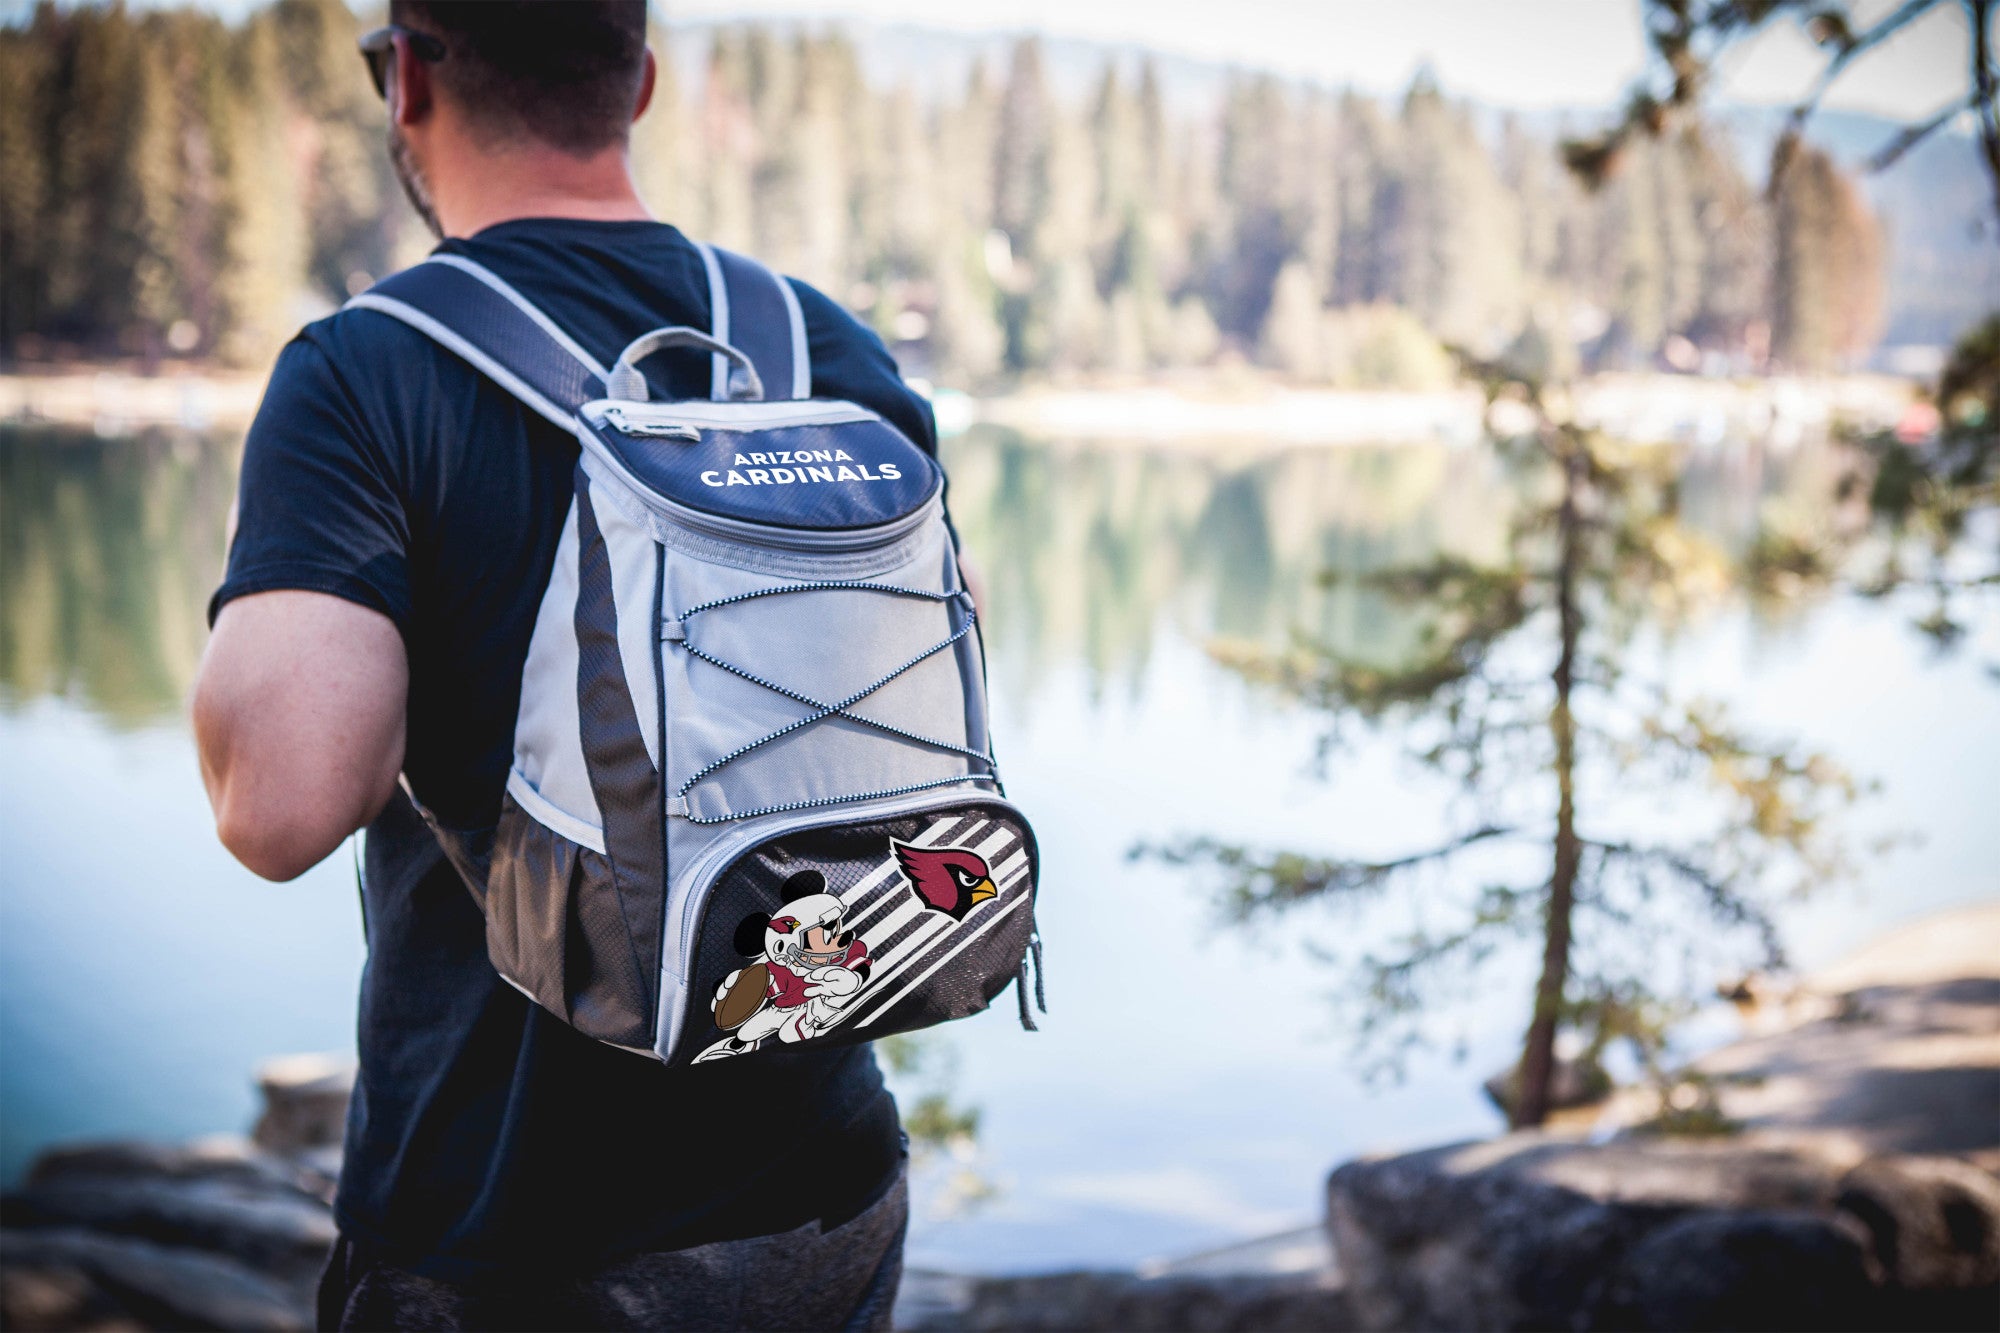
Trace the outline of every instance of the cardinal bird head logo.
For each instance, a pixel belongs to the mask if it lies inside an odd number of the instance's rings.
[[[978,854],[965,848],[935,848],[919,847],[892,839],[892,848],[905,876],[925,907],[945,913],[960,921],[980,903],[998,895],[988,863]]]

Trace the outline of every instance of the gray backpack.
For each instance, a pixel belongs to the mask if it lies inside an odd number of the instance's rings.
[[[431,257],[350,301],[413,325],[581,442],[574,497],[535,625],[523,677],[512,772],[493,828],[454,830],[425,817],[484,910],[491,962],[508,982],[589,1037],[678,1065],[763,1050],[854,1043],[973,1014],[1018,979],[1023,1023],[1039,864],[1033,832],[1002,791],[988,735],[982,646],[958,566],[937,463],[880,416],[851,402],[813,399],[805,323],[791,285],[753,260],[702,246],[713,310],[712,328],[664,327],[634,340],[608,369],[492,272],[456,256]],[[639,363],[669,348],[709,358],[712,392],[705,400],[652,402]]]

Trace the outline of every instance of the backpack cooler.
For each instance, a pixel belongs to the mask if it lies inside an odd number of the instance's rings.
[[[851,402],[813,399],[804,319],[790,285],[755,261],[704,246],[713,328],[667,327],[639,337],[607,369],[497,275],[458,256],[433,256],[350,301],[413,325],[581,442],[574,492],[524,667],[512,770],[495,827],[468,832],[425,818],[483,907],[492,964],[515,987],[587,1036],[676,1065],[787,1047],[856,1043],[976,1013],[1017,978],[1024,1026],[1039,858],[1029,823],[1004,797],[989,741],[982,647],[945,514],[940,466],[881,416]],[[652,402],[638,363],[675,347],[710,357],[710,398]]]

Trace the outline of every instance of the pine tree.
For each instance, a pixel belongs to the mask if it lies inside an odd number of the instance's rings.
[[[1304,381],[1318,380],[1325,375],[1327,360],[1322,338],[1322,309],[1319,298],[1319,285],[1308,266],[1300,259],[1288,262],[1278,274],[1259,342],[1261,359],[1294,379]]]
[[[721,31],[711,44],[703,92],[701,121],[702,207],[710,240],[733,249],[752,245],[753,218],[757,210],[753,180],[761,141],[750,103],[747,37]]]
[[[1275,654],[1232,640],[1216,650],[1224,663],[1326,715],[1328,749],[1356,722],[1413,738],[1410,757],[1460,788],[1462,816],[1442,840],[1383,860],[1276,850],[1199,838],[1148,851],[1165,861],[1207,868],[1219,881],[1221,907],[1237,919],[1265,919],[1420,894],[1426,908],[1416,928],[1365,954],[1342,956],[1360,1055],[1393,1070],[1409,1049],[1434,1036],[1426,1022],[1441,997],[1489,999],[1491,971],[1526,962],[1532,1003],[1507,1107],[1515,1127],[1542,1125],[1550,1109],[1557,1037],[1573,1033],[1593,1058],[1618,1043],[1655,1071],[1665,1041],[1661,1017],[1709,1000],[1715,972],[1782,964],[1774,905],[1841,870],[1845,852],[1829,822],[1862,788],[1826,756],[1745,732],[1710,702],[1676,699],[1663,680],[1631,685],[1628,644],[1640,617],[1690,611],[1716,586],[1720,557],[1678,522],[1675,461],[1663,452],[1620,445],[1570,419],[1540,383],[1475,363],[1490,396],[1527,408],[1525,431],[1489,422],[1522,484],[1502,559],[1485,563],[1457,553],[1364,576],[1365,587],[1422,616],[1421,631],[1391,655],[1366,661],[1325,640],[1305,640]],[[1625,785],[1684,794],[1670,828],[1618,798]]]
[[[166,346],[166,337],[178,313],[189,309],[193,297],[182,239],[189,234],[194,199],[183,153],[189,132],[179,92],[181,55],[175,13],[146,15],[138,35],[132,119],[120,168],[126,187],[111,221],[130,250],[129,291],[119,321],[124,327],[124,350],[142,352],[149,361],[160,357]]]
[[[1234,81],[1225,93],[1221,116],[1218,175],[1226,229],[1206,287],[1218,325],[1247,347],[1254,347],[1268,310],[1278,272],[1298,254],[1302,228],[1296,188],[1299,181],[1296,124],[1288,96],[1273,77],[1264,76]]]
[[[269,356],[292,330],[297,300],[306,286],[309,258],[309,230],[288,143],[289,116],[273,110],[283,106],[279,43],[272,22],[260,15],[246,24],[230,55],[232,95],[222,136],[223,189],[221,290],[222,352],[228,359],[253,364]]]
[[[1801,147],[1781,177],[1777,202],[1774,283],[1773,353],[1781,364],[1796,372],[1822,373],[1862,350],[1873,336],[1880,317],[1880,240],[1875,224],[1858,192],[1822,151]]]
[[[38,13],[38,27],[53,36],[58,66],[49,97],[51,155],[50,200],[53,206],[45,249],[49,319],[46,331],[58,337],[71,337],[97,351],[114,351],[124,330],[140,242],[134,230],[137,205],[128,168],[136,128],[140,46],[133,21],[121,11],[84,9],[57,15],[51,6]]]
[[[1687,332],[1698,346],[1720,350],[1740,360],[1749,356],[1754,344],[1765,344],[1770,294],[1770,210],[1738,167],[1733,152],[1699,127],[1690,127],[1678,140],[1679,151],[1688,159],[1695,221],[1704,242],[1699,306]]]
[[[997,112],[994,136],[993,200],[992,223],[1013,254],[1012,288],[1003,299],[1001,321],[1005,336],[1007,368],[1019,372],[1043,365],[1050,349],[1046,310],[1060,279],[1041,251],[1042,233],[1051,202],[1050,161],[1053,150],[1053,109],[1044,76],[1039,42],[1029,37],[1016,43]]]
[[[648,43],[656,56],[657,76],[651,105],[633,126],[630,153],[634,178],[641,194],[657,217],[675,223],[692,235],[704,234],[699,212],[698,162],[699,138],[682,93],[670,30],[656,21],[648,21]]]
[[[39,12],[28,29],[0,28],[0,179],[8,184],[0,193],[0,361],[18,356],[24,338],[47,326],[46,291],[43,270],[47,220],[50,207],[48,167],[39,142],[45,121],[52,50],[42,31],[49,15]]]

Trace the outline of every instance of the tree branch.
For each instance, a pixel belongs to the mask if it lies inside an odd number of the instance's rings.
[[[1825,68],[1806,98],[1793,110],[1790,124],[1794,131],[1802,127],[1805,119],[1813,113],[1829,88],[1850,63],[1937,5],[1941,0],[1907,0],[1904,4],[1860,35],[1844,43]]]
[[[1990,182],[1995,194],[1996,221],[2000,221],[2000,97],[1996,97],[1996,75],[1990,49],[1991,0],[1966,0],[1970,25],[1972,71],[1976,114]]]
[[[1423,865],[1446,860],[1479,843],[1515,835],[1523,830],[1509,826],[1484,825],[1423,851],[1381,861],[1311,857],[1289,852],[1265,853],[1203,837],[1162,847],[1142,842],[1129,849],[1128,860],[1151,859],[1178,866],[1208,864],[1227,873],[1234,882],[1227,891],[1226,909],[1239,920],[1263,909],[1284,909],[1328,893],[1352,893],[1378,887],[1390,878]]]
[[[1980,96],[1975,92],[1961,102],[1949,106],[1927,121],[1903,129],[1862,163],[1864,170],[1872,174],[1886,171],[1921,142],[1949,124],[1964,111],[1977,108]]]
[[[1684,853],[1663,847],[1584,839],[1584,844],[1596,850],[1607,859],[1627,859],[1661,866],[1698,890],[1715,916],[1727,924],[1748,927],[1757,933],[1767,958],[1776,962],[1785,956],[1775,921],[1751,901],[1731,888],[1722,878]]]

